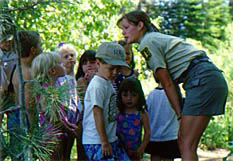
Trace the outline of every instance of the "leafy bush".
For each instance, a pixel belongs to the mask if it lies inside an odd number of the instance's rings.
[[[219,148],[229,149],[230,151],[232,140],[233,142],[233,124],[232,126],[233,119],[233,107],[228,104],[227,103],[226,111],[225,115],[213,117],[203,135],[200,142],[200,147],[205,149],[212,150]]]
[[[200,147],[203,149],[213,150],[217,148],[227,148],[228,144],[228,131],[226,127],[225,126],[225,122],[222,116],[216,117],[218,118],[213,117],[203,135],[200,142]]]

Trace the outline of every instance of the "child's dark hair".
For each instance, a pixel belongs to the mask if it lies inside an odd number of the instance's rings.
[[[124,106],[122,102],[121,96],[122,92],[128,92],[126,91],[135,92],[139,94],[138,107],[137,107],[139,111],[144,111],[146,108],[146,102],[143,90],[140,82],[137,78],[133,77],[129,78],[127,78],[123,80],[120,84],[120,85],[118,93],[118,107],[121,113],[122,112],[124,111]]]
[[[130,47],[130,49],[132,53],[132,57],[131,61],[129,65],[132,70],[135,68],[134,54],[133,53],[132,49],[132,45],[127,43],[125,40],[119,40],[118,43],[119,44],[123,47],[125,47],[127,45],[131,46]]]
[[[95,54],[96,56],[96,51],[94,50],[86,50],[82,55],[80,58],[79,63],[78,69],[77,73],[75,77],[76,77],[76,81],[77,80],[81,77],[84,77],[85,74],[82,68],[83,64],[88,61],[95,61],[96,59]]]

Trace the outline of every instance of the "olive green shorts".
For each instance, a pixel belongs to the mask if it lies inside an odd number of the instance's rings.
[[[183,78],[183,87],[186,93],[186,96],[182,111],[182,115],[210,115],[208,116],[224,114],[225,110],[225,106],[228,93],[228,87],[225,79],[222,73],[222,71],[217,68],[213,63],[208,60],[204,59],[195,59],[191,64],[192,68],[188,68],[188,70]]]

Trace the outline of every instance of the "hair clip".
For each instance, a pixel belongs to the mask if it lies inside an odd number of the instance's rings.
[[[68,44],[66,42],[62,42],[58,44],[58,48],[62,47],[64,44]]]

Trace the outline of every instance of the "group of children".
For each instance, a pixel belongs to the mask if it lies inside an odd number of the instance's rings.
[[[156,92],[151,93],[146,101],[140,81],[136,78],[138,74],[134,67],[132,48],[133,47],[123,41],[117,42],[105,42],[100,45],[97,51],[89,50],[85,51],[80,58],[77,72],[75,76],[74,68],[77,53],[73,45],[65,43],[60,43],[54,53],[49,52],[38,55],[32,62],[32,70],[34,79],[41,84],[43,88],[64,86],[68,84],[68,89],[65,94],[70,97],[63,100],[60,106],[62,114],[58,114],[58,121],[52,122],[49,118],[45,116],[46,112],[42,110],[47,101],[43,101],[43,95],[38,99],[40,104],[40,119],[41,124],[46,123],[55,126],[58,124],[63,124],[59,131],[63,134],[58,137],[58,142],[56,147],[51,155],[51,160],[70,160],[71,150],[76,137],[78,160],[139,160],[143,158],[144,151],[151,154],[151,160],[173,159],[180,156],[177,144],[178,123],[175,117],[174,111],[170,107],[164,93],[159,96],[158,102],[154,102]],[[157,150],[162,153],[155,153],[154,147],[164,147],[164,150]],[[68,107],[67,111],[64,107]],[[169,150],[172,153],[168,154]],[[163,104],[164,101],[168,103]]]

